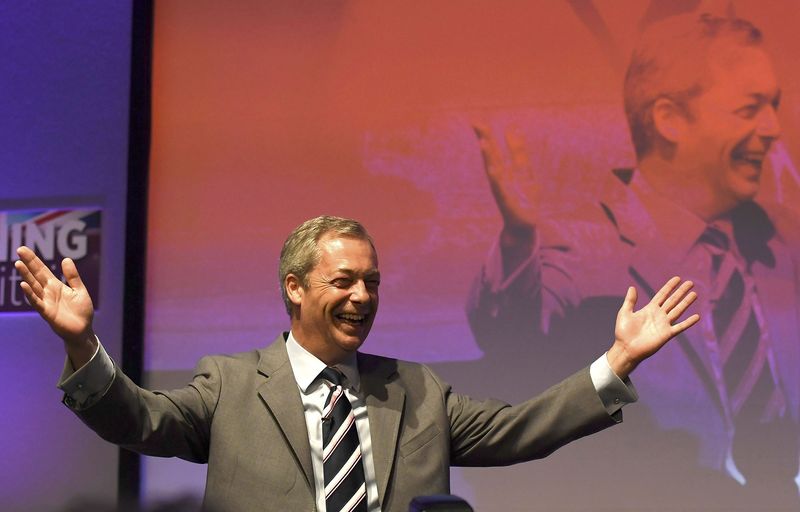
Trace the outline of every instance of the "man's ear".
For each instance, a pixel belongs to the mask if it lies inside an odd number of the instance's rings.
[[[304,290],[303,289],[301,280],[295,274],[288,274],[284,281],[284,285],[288,298],[294,305],[299,306],[301,305]]]
[[[652,109],[653,124],[656,131],[662,138],[674,144],[680,140],[685,132],[688,122],[684,109],[668,98],[659,98],[654,103]]]

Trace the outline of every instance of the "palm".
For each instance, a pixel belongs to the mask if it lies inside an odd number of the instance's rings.
[[[637,295],[635,288],[630,287],[618,315],[615,328],[615,341],[608,353],[608,360],[617,375],[624,378],[642,361],[656,352],[672,338],[696,323],[699,319],[699,315],[695,314],[680,322],[678,320],[696,298],[695,292],[690,291],[693,285],[692,281],[681,282],[680,277],[673,277],[656,293],[651,301],[638,311],[634,311]]]
[[[532,182],[533,170],[528,153],[523,140],[518,134],[512,131],[507,132],[505,139],[510,159],[508,163],[502,155],[501,149],[488,127],[477,123],[473,127],[479,142],[485,170],[494,199],[503,218],[505,228],[512,233],[518,230],[528,231],[534,228],[537,223],[538,194],[536,187],[526,187],[526,196],[522,198],[518,189],[521,181]]]
[[[77,338],[87,331],[93,316],[93,305],[90,297],[85,289],[72,289],[54,277],[52,282],[44,287],[43,305],[40,314],[50,325],[55,332],[63,338]]]
[[[67,341],[84,339],[91,331],[93,308],[91,299],[83,284],[72,260],[66,259],[62,262],[62,268],[67,284],[56,278],[47,266],[28,247],[21,247],[18,252],[21,260],[14,263],[22,278],[21,286],[28,300],[34,308],[60,337]]]
[[[620,310],[617,316],[615,331],[615,339],[627,340],[629,352],[633,357],[644,359],[654,353],[672,337],[672,326],[667,315],[658,305],[651,302],[643,308],[635,312]]]

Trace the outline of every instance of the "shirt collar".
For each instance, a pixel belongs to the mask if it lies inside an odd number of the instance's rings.
[[[319,375],[322,370],[326,368],[326,364],[302,347],[294,337],[292,332],[290,332],[286,344],[287,353],[297,383],[302,392],[306,394],[309,388]],[[357,366],[357,360],[354,354],[344,362],[333,366],[344,375],[350,388],[358,391],[360,386],[360,378]]]
[[[640,199],[644,207],[648,212],[656,227],[656,231],[665,239],[670,241],[670,246],[675,249],[676,254],[687,255],[698,241],[707,226],[706,222],[695,214],[656,192],[646,180],[640,171],[633,173],[630,187]]]

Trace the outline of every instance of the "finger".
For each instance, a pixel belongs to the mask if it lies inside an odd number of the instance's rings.
[[[490,178],[501,173],[503,168],[502,154],[489,128],[485,125],[478,123],[474,123],[473,128],[478,139],[485,170]]]
[[[21,282],[20,286],[23,292],[29,303],[33,306],[35,310],[41,314],[44,308],[44,303],[42,299],[33,292],[30,285],[26,282]]]
[[[673,337],[679,334],[684,331],[698,322],[700,318],[699,314],[695,313],[680,323],[676,324],[671,327],[671,333]]]
[[[531,167],[530,154],[521,135],[514,129],[510,129],[505,133],[506,143],[511,157],[511,161],[518,177],[522,173],[530,173]]]
[[[517,201],[509,192],[510,181],[512,177],[508,176],[508,172],[501,149],[496,142],[489,128],[485,125],[478,123],[474,123],[473,128],[478,138],[485,171],[492,194],[505,223],[510,225],[523,224]]]
[[[662,306],[666,300],[681,280],[681,278],[677,276],[674,276],[666,282],[664,286],[655,294],[651,302],[651,303],[655,303],[659,306]]]
[[[667,316],[670,322],[671,323],[680,318],[690,305],[696,300],[697,296],[696,292],[691,291],[672,309],[668,312]]]
[[[630,286],[627,291],[623,304],[620,310],[622,312],[633,313],[638,296],[636,288],[632,286]]]
[[[489,127],[484,123],[477,121],[471,123],[473,131],[474,131],[478,139],[489,138],[491,137],[491,131]]]
[[[50,270],[36,255],[32,250],[24,246],[22,246],[17,249],[17,254],[36,280],[42,287],[46,286],[49,279],[55,279],[55,277]]]
[[[15,268],[21,276],[22,280],[20,284],[26,283],[29,289],[35,294],[41,298],[43,295],[43,289],[41,285],[34,277],[28,268],[23,262],[18,260],[14,264]]]
[[[693,281],[685,281],[675,290],[673,291],[665,301],[663,305],[664,311],[670,312],[686,295],[693,286]]]
[[[62,271],[67,283],[72,289],[79,290],[84,290],[85,288],[73,260],[69,258],[62,259]]]

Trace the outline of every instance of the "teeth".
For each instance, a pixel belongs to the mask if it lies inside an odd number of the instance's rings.
[[[750,164],[760,166],[763,162],[763,158],[759,156],[751,155],[743,155],[736,158],[737,161],[746,162]]]
[[[352,314],[348,313],[344,313],[339,315],[339,317],[345,320],[358,322],[359,321],[363,321],[364,317],[363,315]]]

